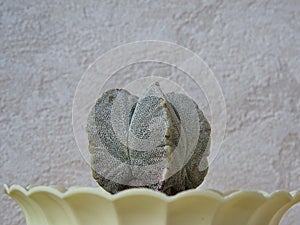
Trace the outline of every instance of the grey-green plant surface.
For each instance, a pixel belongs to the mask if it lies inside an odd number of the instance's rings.
[[[180,93],[170,93],[164,94],[157,83],[149,87],[140,99],[123,89],[113,89],[106,92],[98,99],[89,116],[87,128],[93,175],[99,185],[111,193],[115,193],[133,187],[144,187],[163,192],[168,195],[173,195],[179,192],[199,186],[203,181],[208,169],[207,157],[209,153],[210,125],[200,109],[192,99]]]

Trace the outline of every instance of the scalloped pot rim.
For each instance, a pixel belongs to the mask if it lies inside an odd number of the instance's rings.
[[[285,212],[294,205],[300,202],[300,191],[286,192],[288,191],[278,191],[271,193],[258,190],[239,190],[223,193],[216,190],[200,190],[198,189],[182,192],[174,196],[168,196],[162,193],[148,189],[138,188],[129,189],[112,195],[100,187],[96,188],[92,187],[71,187],[67,189],[61,186],[30,186],[26,188],[19,185],[12,185],[10,186],[5,184],[3,192],[13,198],[22,208],[28,225],[55,225],[59,224],[74,225],[97,225],[101,224],[108,225],[180,225],[184,224],[189,225],[255,225],[259,224],[268,225],[278,225]]]
[[[141,195],[150,196],[169,202],[175,201],[178,199],[187,197],[192,196],[207,196],[215,198],[221,201],[230,199],[238,196],[243,195],[255,196],[265,198],[269,198],[280,193],[290,197],[291,199],[293,198],[300,197],[300,191],[294,191],[288,192],[279,190],[272,193],[270,193],[260,190],[234,190],[226,192],[221,192],[217,190],[211,189],[204,190],[196,189],[192,190],[184,191],[173,196],[168,196],[163,193],[144,188],[134,188],[125,190],[120,192],[116,194],[112,194],[106,191],[100,187],[88,187],[74,186],[67,189],[65,187],[57,185],[47,186],[29,186],[25,187],[18,185],[10,185],[4,184],[4,193],[10,195],[12,192],[17,191],[22,193],[27,196],[31,195],[38,192],[47,192],[57,196],[57,197],[62,198],[70,197],[70,196],[83,193],[86,194],[88,193],[94,195],[105,198],[112,201],[123,198],[131,196]]]

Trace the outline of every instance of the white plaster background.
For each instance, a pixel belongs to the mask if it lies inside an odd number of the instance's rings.
[[[81,76],[91,62],[103,53],[121,44],[145,39],[171,41],[188,48],[201,56],[210,66],[220,83],[223,90],[227,106],[228,120],[226,136],[217,160],[212,165],[203,188],[214,188],[223,191],[235,189],[261,189],[271,192],[278,189],[291,190],[300,189],[300,15],[300,0],[208,1],[86,1],[75,0],[71,1],[12,1],[0,1],[0,69],[1,73],[0,82],[1,101],[0,106],[0,137],[1,143],[0,166],[0,186],[4,183],[25,185],[32,184],[60,184],[68,187],[73,185],[96,186],[92,178],[88,164],[83,160],[76,146],[72,130],[71,112],[74,93]],[[6,196],[1,195],[0,224],[10,225],[25,224],[25,220],[17,204]],[[292,214],[284,224],[296,224],[296,216]]]

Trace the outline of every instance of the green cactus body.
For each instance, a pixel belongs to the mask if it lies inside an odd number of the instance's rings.
[[[87,128],[93,175],[100,186],[112,193],[133,187],[144,187],[163,192],[170,196],[182,191],[197,187],[202,183],[207,171],[207,162],[210,134],[210,126],[206,118],[193,100],[183,94],[175,93],[164,94],[157,83],[152,86],[139,98],[122,89],[115,89],[107,91],[98,99],[89,116]]]

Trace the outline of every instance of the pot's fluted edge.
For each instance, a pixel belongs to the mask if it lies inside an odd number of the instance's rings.
[[[164,194],[147,189],[140,189],[138,188],[126,190],[114,195],[107,192],[103,188],[79,187],[73,187],[66,189],[60,186],[33,186],[25,188],[18,185],[4,185],[4,192],[14,199],[21,207],[24,213],[28,225],[38,225],[42,224],[49,225],[59,224],[76,225],[97,225],[101,224],[110,225],[133,225],[137,224],[152,225],[152,224],[159,225],[230,225],[236,224],[243,225],[255,225],[259,224],[272,225],[278,225],[280,220],[286,211],[294,205],[300,202],[300,191],[289,192],[279,191],[270,194],[266,192],[253,190],[247,191],[235,191],[224,193],[214,190],[191,190],[183,192],[171,197]]]

